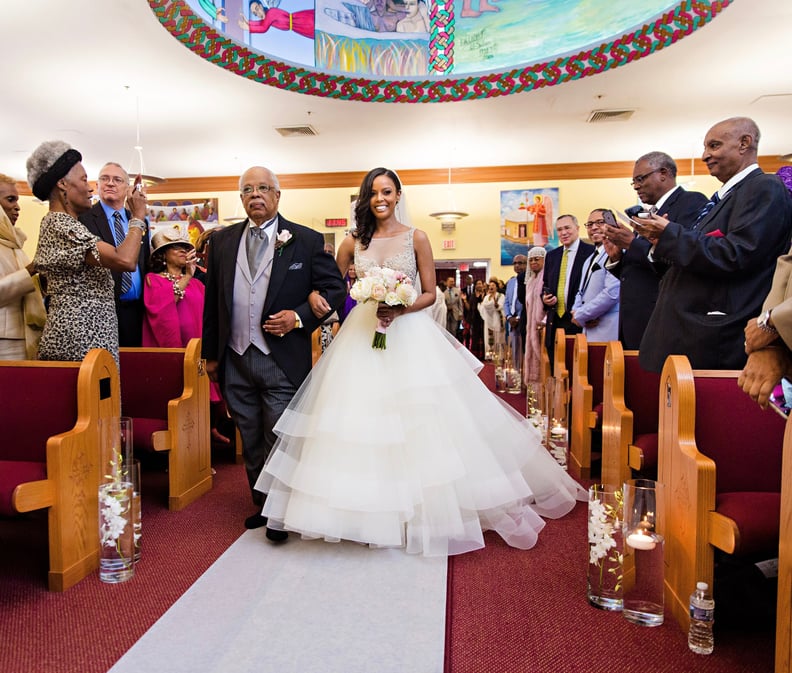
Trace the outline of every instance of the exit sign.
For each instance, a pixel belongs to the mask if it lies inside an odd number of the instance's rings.
[[[456,246],[456,244],[455,239],[447,239],[442,241],[442,249],[449,250],[454,250]]]
[[[345,218],[325,218],[325,227],[346,227],[348,220]]]

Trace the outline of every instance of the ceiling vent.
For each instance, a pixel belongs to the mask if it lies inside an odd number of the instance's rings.
[[[612,110],[595,110],[591,111],[587,120],[588,123],[595,123],[621,121],[626,121],[634,114],[635,110],[631,109],[614,109]]]
[[[317,131],[310,125],[294,125],[292,126],[287,126],[275,127],[275,130],[282,136],[287,138],[296,137],[314,136],[318,135]]]

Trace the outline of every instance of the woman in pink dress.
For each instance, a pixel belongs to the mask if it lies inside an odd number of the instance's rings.
[[[196,251],[189,239],[183,238],[178,230],[165,230],[156,233],[152,239],[151,271],[146,275],[143,297],[145,308],[142,341],[143,347],[184,348],[191,339],[201,337],[205,287],[195,276],[197,261]],[[217,383],[210,383],[210,401],[212,408],[212,438],[224,445],[231,441],[216,428],[224,410],[224,404]]]

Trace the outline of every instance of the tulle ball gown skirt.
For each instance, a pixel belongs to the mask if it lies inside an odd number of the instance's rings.
[[[263,511],[271,527],[329,541],[350,540],[382,547],[404,546],[408,552],[429,555],[457,554],[484,547],[483,530],[494,529],[512,546],[527,549],[534,545],[547,517],[563,517],[584,494],[580,486],[561,469],[541,445],[538,431],[488,390],[477,377],[478,362],[423,311],[400,316],[389,326],[385,351],[371,348],[376,322],[376,304],[368,303],[356,306],[275,427],[279,438],[255,487],[268,494]]]

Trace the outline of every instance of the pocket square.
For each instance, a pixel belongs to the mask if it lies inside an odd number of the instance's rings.
[[[715,230],[707,233],[706,232],[705,236],[718,238],[723,237],[724,237],[724,235],[722,231],[718,229]]]
[[[303,267],[303,263],[301,262],[295,262],[290,265],[288,269],[290,271],[295,270],[299,270]]]

